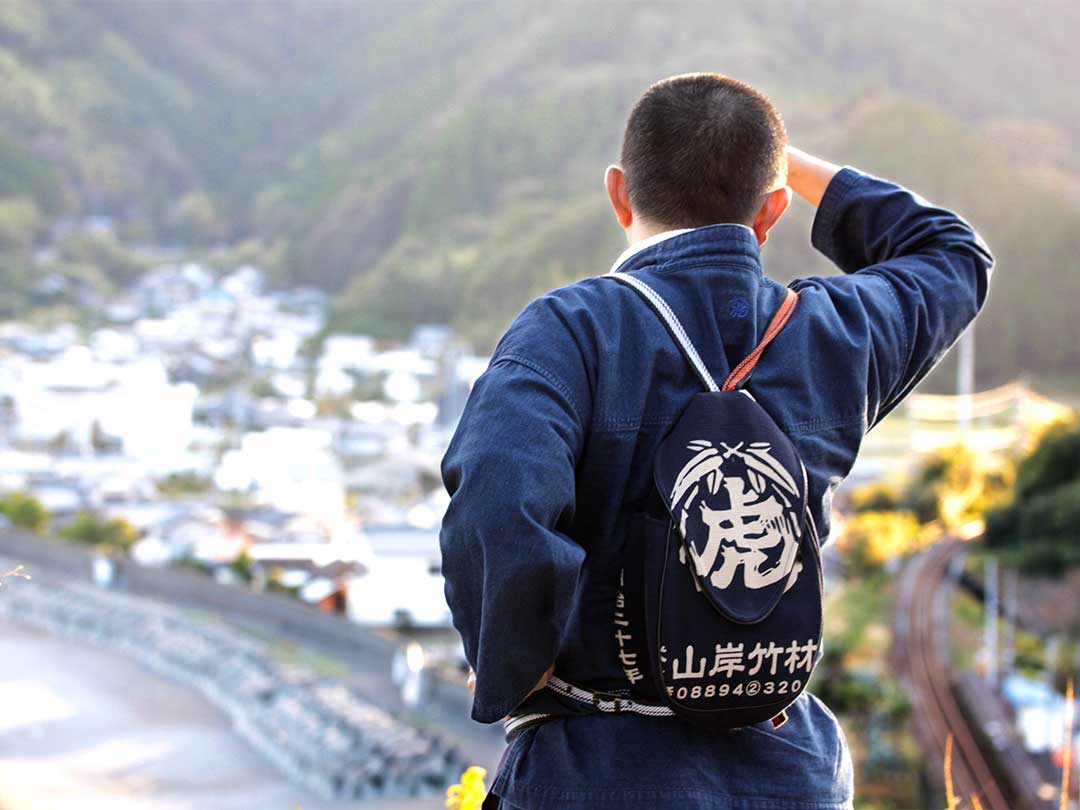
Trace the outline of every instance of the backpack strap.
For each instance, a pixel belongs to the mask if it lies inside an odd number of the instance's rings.
[[[616,271],[605,275],[629,286],[639,293],[649,306],[661,319],[683,354],[709,392],[740,390],[747,381],[766,347],[780,332],[786,324],[794,310],[798,299],[798,293],[788,287],[785,299],[770,322],[759,344],[742,362],[738,364],[721,386],[717,385],[672,309],[657,291],[640,279],[625,273]]]
[[[606,275],[636,290],[646,302],[661,319],[684,355],[707,389],[713,393],[720,390],[689,338],[677,317],[660,294],[642,280],[621,272],[614,272]]]
[[[782,330],[792,315],[798,301],[798,292],[788,287],[785,299],[771,320],[760,342],[750,354],[733,370],[724,383],[720,390],[727,391],[741,389],[749,378],[752,372],[765,349]]]

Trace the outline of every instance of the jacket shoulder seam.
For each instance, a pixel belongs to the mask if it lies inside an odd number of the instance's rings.
[[[491,367],[503,361],[513,362],[526,367],[548,380],[568,401],[579,420],[584,424],[585,422],[578,404],[570,389],[560,378],[532,359],[513,352],[507,352],[492,360]]]

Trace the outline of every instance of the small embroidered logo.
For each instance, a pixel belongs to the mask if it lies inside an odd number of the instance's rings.
[[[748,301],[744,298],[738,297],[730,300],[729,305],[729,317],[734,318],[743,318],[747,316],[749,311],[749,306]]]

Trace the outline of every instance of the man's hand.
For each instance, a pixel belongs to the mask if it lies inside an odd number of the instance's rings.
[[[786,148],[788,167],[787,184],[793,191],[816,207],[820,202],[829,183],[841,167],[837,165],[812,156],[788,144]]]

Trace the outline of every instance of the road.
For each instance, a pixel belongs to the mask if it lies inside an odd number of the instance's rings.
[[[222,621],[260,637],[289,659],[330,672],[355,688],[370,701],[447,740],[472,764],[480,765],[492,772],[504,747],[500,727],[479,725],[468,719],[469,697],[462,679],[430,678],[426,704],[408,711],[391,681],[391,659],[402,640],[353,625],[338,617],[327,615],[290,599],[255,594],[245,589],[219,586],[203,576],[184,571],[131,568],[128,585],[132,593],[196,613],[205,621]],[[154,689],[187,691],[120,657],[88,648],[64,661],[62,654],[43,643],[34,647],[42,658],[4,647],[13,636],[6,625],[0,629],[0,685],[42,678],[61,676],[66,668],[76,680],[43,687],[52,696],[79,695],[79,715],[93,716],[97,705],[121,704],[126,697],[137,701],[139,693]],[[38,586],[90,578],[89,552],[77,546],[0,529],[0,554],[25,564]],[[17,777],[41,776],[48,773],[17,757],[18,746],[7,739],[0,721],[0,810],[40,810],[74,806],[70,803],[27,803],[27,794],[13,794],[21,783]],[[121,689],[115,694],[76,690],[83,653],[114,661],[107,666],[132,668],[132,692]],[[255,791],[256,801],[235,804],[183,803],[179,800],[144,802],[140,807],[231,809],[237,807],[296,808],[298,802],[262,801]],[[109,727],[99,725],[85,740],[89,749],[108,742]],[[0,716],[4,706],[23,701],[23,693],[1,693]],[[220,732],[242,747],[244,742],[230,730],[226,719],[219,716]],[[8,661],[25,661],[25,677],[17,677]],[[41,729],[54,727],[46,718],[24,725]],[[129,736],[143,734],[143,720],[133,723]],[[38,749],[39,764],[49,762],[47,746]],[[64,738],[51,738],[50,745],[65,752]],[[76,761],[60,758],[53,765],[80,767]],[[87,795],[92,795],[91,784],[71,782]],[[197,760],[205,746],[193,744],[190,748]],[[320,807],[307,794],[303,808]],[[226,744],[220,741],[205,745],[207,751]],[[101,806],[124,808],[126,804],[104,802]],[[115,731],[118,739],[128,739],[123,728]],[[226,753],[213,761],[228,762],[232,757]],[[186,732],[177,731],[177,740],[186,740]],[[133,710],[129,707],[118,710],[120,717]],[[248,784],[263,784],[261,776]],[[18,580],[3,587],[18,587]],[[151,774],[156,766],[146,765]],[[80,810],[91,806],[79,803]]]
[[[417,711],[408,710],[390,679],[393,653],[408,640],[389,630],[378,632],[351,624],[341,617],[328,615],[295,600],[272,594],[255,594],[245,588],[220,586],[201,574],[175,569],[148,569],[132,565],[128,571],[129,592],[212,617],[252,633],[302,657],[317,657],[368,699],[412,723],[454,742],[470,762],[493,770],[504,748],[501,726],[483,726],[469,720],[470,698],[464,686],[464,678],[452,679],[434,676],[428,681],[427,700]],[[49,579],[89,579],[91,553],[83,547],[11,529],[0,529],[0,554],[23,564],[42,585]]]
[[[440,803],[435,797],[389,803],[321,802],[292,784],[232,731],[229,719],[194,690],[157,675],[124,656],[0,621],[0,799],[2,810],[229,810],[272,809],[341,810],[363,806],[369,810],[431,807]]]

